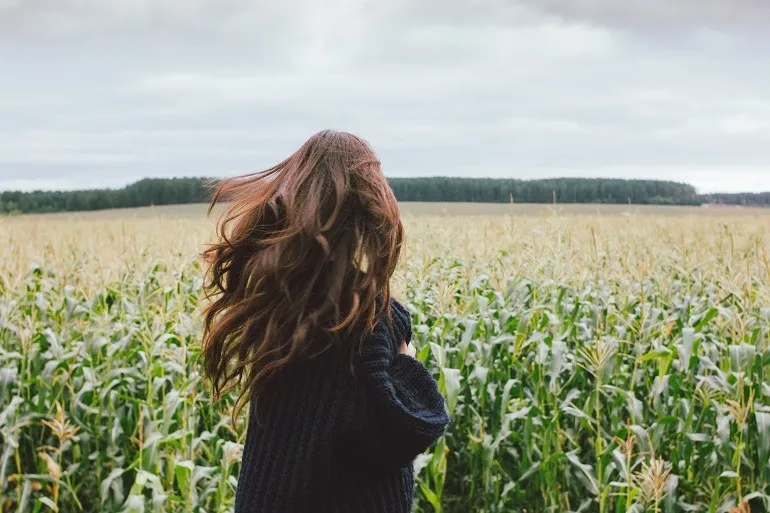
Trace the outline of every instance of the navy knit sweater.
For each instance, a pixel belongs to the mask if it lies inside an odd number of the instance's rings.
[[[252,404],[236,497],[235,513],[406,513],[411,511],[414,487],[413,460],[440,436],[449,420],[444,401],[431,374],[423,364],[411,357],[398,352],[401,341],[411,341],[411,327],[408,312],[394,299],[391,303],[392,322],[382,318],[364,342],[362,354],[354,363],[355,376],[350,371],[350,360],[344,351],[333,349],[287,370],[276,387],[271,388],[269,397]]]

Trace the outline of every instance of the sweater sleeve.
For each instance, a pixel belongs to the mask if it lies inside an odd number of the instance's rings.
[[[427,368],[419,361],[409,356],[397,353],[397,345],[392,331],[381,321],[372,333],[364,342],[361,358],[357,361],[357,370],[360,380],[358,418],[353,419],[353,427],[347,440],[354,455],[364,464],[370,466],[400,467],[408,464],[442,435],[449,420],[443,397],[440,393],[436,382]]]
[[[395,341],[399,347],[402,342],[408,343],[407,344],[411,342],[411,319],[408,311],[400,302],[393,298],[391,298],[390,303],[392,320],[393,334],[395,337]]]

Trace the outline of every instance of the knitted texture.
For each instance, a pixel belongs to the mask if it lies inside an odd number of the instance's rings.
[[[401,342],[411,340],[410,317],[405,308],[393,299],[390,319],[381,318],[365,341],[360,355],[355,359],[352,374],[347,353],[339,348],[333,348],[312,359],[287,368],[276,385],[252,404],[236,498],[235,513],[406,513],[411,511],[414,488],[413,460],[442,435],[449,420],[444,401],[431,374],[421,362],[397,352]]]
[[[411,340],[411,316],[404,306],[400,304],[397,300],[391,299],[390,303],[391,307],[391,312],[393,323],[393,329],[396,340],[399,346],[401,342],[409,343]]]

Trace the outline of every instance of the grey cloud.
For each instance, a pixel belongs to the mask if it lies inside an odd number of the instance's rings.
[[[704,27],[720,30],[740,30],[750,27],[757,29],[765,29],[770,21],[770,4],[764,0],[658,0],[632,1],[596,0],[525,0],[528,4],[566,18],[583,20],[620,27],[662,30]]]
[[[770,36],[742,34],[730,28],[765,16],[754,1],[730,2],[738,13],[725,13],[718,32],[700,30],[715,23],[726,1],[711,0],[699,15],[692,0],[682,0],[675,12],[661,0],[646,1],[650,13],[619,14],[608,0],[569,4],[545,0],[518,3],[505,0],[437,2],[335,0],[321,4],[307,0],[284,3],[210,0],[124,3],[116,0],[0,1],[0,185],[38,179],[41,183],[86,186],[123,184],[143,176],[226,175],[268,166],[295,148],[307,135],[327,126],[359,132],[377,147],[388,173],[400,176],[433,174],[537,177],[567,175],[650,176],[689,180],[704,188],[725,187],[717,178],[729,170],[753,182],[770,159],[770,76],[765,65]],[[674,24],[688,29],[662,40],[652,28]]]
[[[182,31],[209,34],[224,30],[247,37],[259,34],[285,34],[323,37],[324,31],[353,33],[392,23],[392,29],[414,24],[487,25],[493,24],[511,26],[531,19],[534,11],[546,12],[570,20],[580,20],[616,27],[658,29],[675,29],[705,27],[716,29],[740,30],[748,27],[765,28],[770,21],[770,4],[764,0],[654,0],[623,2],[612,0],[458,0],[451,2],[394,0],[378,2],[361,2],[357,0],[331,0],[321,3],[310,0],[294,0],[283,2],[243,0],[166,0],[159,2],[152,0],[135,0],[128,2],[109,0],[0,0],[0,26],[5,34],[20,33],[55,36],[70,36],[91,33],[107,35],[115,31],[165,32]]]

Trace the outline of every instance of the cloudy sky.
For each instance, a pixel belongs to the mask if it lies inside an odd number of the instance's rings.
[[[440,175],[513,177],[596,176],[664,178],[690,182],[704,191],[770,189],[770,2],[759,0],[162,0],[0,0],[0,189],[116,187],[146,176],[225,176],[265,168],[286,156],[316,130],[328,127],[353,131],[370,140],[379,154],[390,176]]]

